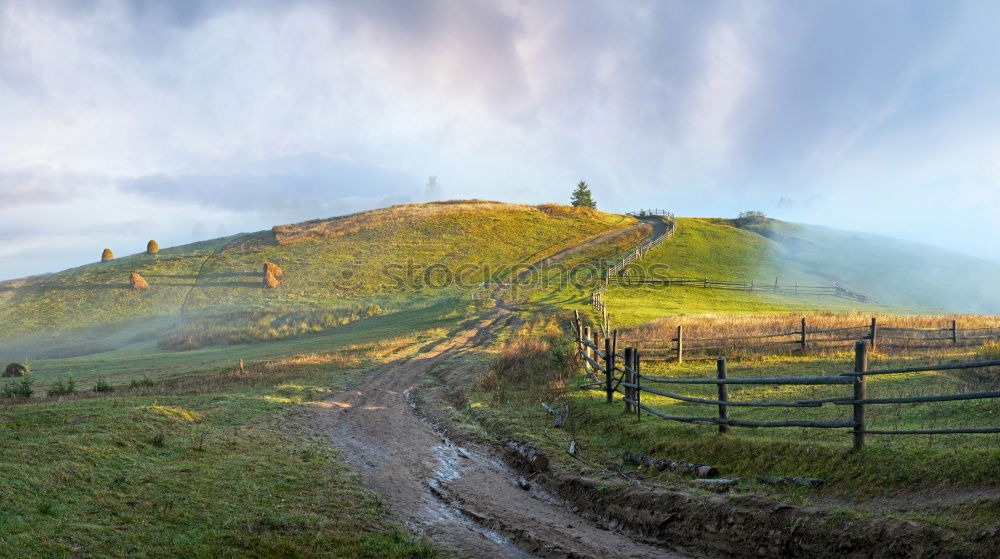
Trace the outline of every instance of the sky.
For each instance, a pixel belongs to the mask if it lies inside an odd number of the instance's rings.
[[[141,251],[152,237],[163,247],[393,204],[438,199],[481,198],[523,203],[567,202],[577,180],[589,182],[600,210],[622,212],[650,206],[685,216],[734,217],[741,210],[760,210],[772,217],[890,235],[997,260],[1000,254],[1000,2],[593,1],[580,0],[190,1],[0,1],[0,280],[96,262],[105,246],[122,255]]]

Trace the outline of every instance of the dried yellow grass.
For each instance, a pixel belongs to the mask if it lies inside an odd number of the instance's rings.
[[[958,330],[976,328],[1000,328],[1000,317],[977,315],[934,316],[926,315],[891,315],[854,313],[781,314],[719,315],[713,314],[666,317],[645,325],[634,328],[619,330],[621,337],[630,340],[661,340],[675,337],[677,325],[684,325],[684,337],[732,337],[766,335],[795,332],[801,328],[801,318],[806,317],[808,331],[844,328],[856,328],[860,330],[869,328],[871,319],[875,317],[880,328],[950,328],[952,319],[956,321]]]
[[[479,200],[459,200],[414,204],[400,205],[321,220],[312,220],[295,224],[274,226],[272,230],[279,245],[286,245],[311,240],[329,239],[361,231],[369,228],[435,217],[502,210],[509,211],[529,212],[538,210],[531,206]]]
[[[130,284],[132,289],[139,290],[148,289],[150,285],[141,275],[135,272],[130,272]]]
[[[271,262],[264,263],[263,269],[264,273],[270,272],[275,278],[279,278],[283,276],[283,270],[277,265]]]
[[[275,276],[265,266],[263,277],[262,286],[265,288],[275,289],[281,285],[281,282],[275,278]]]

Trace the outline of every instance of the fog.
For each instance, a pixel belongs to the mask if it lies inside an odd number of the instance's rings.
[[[617,212],[656,206],[683,215],[731,217],[744,210],[761,210],[773,217],[888,235],[990,259],[1000,259],[996,222],[1000,215],[1000,71],[993,59],[1000,46],[995,29],[1000,5],[978,2],[859,3],[483,1],[451,0],[358,2],[189,2],[0,0],[0,241],[0,280],[53,271],[95,261],[105,246],[120,254],[139,252],[152,237],[164,247],[401,202],[443,198],[483,198],[526,203],[565,202],[578,179],[588,180],[600,209]]]

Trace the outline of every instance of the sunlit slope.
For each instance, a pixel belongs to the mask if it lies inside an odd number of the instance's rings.
[[[684,277],[731,281],[751,281],[760,288],[753,291],[731,291],[690,287],[662,288],[610,287],[604,296],[615,325],[622,326],[639,324],[665,315],[722,312],[770,312],[820,310],[846,310],[865,306],[855,302],[831,297],[767,293],[766,288],[774,285],[776,278],[780,285],[831,286],[833,280],[825,272],[796,261],[784,246],[755,232],[735,227],[731,221],[719,219],[679,218],[675,235],[648,253],[632,274],[648,273],[663,276]]]
[[[618,325],[641,323],[663,315],[723,312],[761,312],[835,310],[956,311],[986,313],[1000,313],[1000,294],[992,287],[1000,274],[1000,264],[891,238],[771,220],[738,228],[732,220],[681,218],[675,236],[650,252],[639,264],[644,269],[661,275],[755,282],[755,292],[689,288],[610,288],[605,297],[611,312],[619,317]],[[782,285],[830,286],[836,284],[874,299],[874,305],[826,296],[767,293],[766,289],[777,280]]]
[[[460,290],[458,275],[467,286],[489,277],[503,277],[516,267],[598,234],[632,224],[633,219],[596,212],[576,212],[553,206],[536,207],[482,202],[420,204],[359,214],[325,222],[347,221],[352,226],[279,243],[278,239],[299,228],[308,228],[318,222],[275,229],[286,232],[262,231],[163,250],[157,255],[134,255],[39,277],[0,283],[0,339],[84,327],[100,327],[106,337],[108,325],[124,325],[140,330],[154,318],[176,323],[178,318],[264,310],[277,314],[354,306],[409,304]],[[284,269],[280,289],[261,288],[261,266],[269,260]],[[134,270],[150,281],[151,288],[142,292],[131,290],[127,279]],[[95,247],[95,257],[103,247]]]
[[[1000,263],[972,257],[933,247],[883,236],[771,220],[749,227],[775,243],[782,256],[779,260],[785,269],[809,270],[822,277],[865,292],[884,304],[991,314],[1000,313],[1000,291],[997,287],[1000,276]]]

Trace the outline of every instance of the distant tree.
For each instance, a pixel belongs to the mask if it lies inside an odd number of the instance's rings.
[[[572,194],[572,206],[577,207],[596,208],[596,202],[593,200],[591,192],[586,182],[581,180],[577,185]]]
[[[114,259],[114,257],[113,253],[110,248],[105,248],[103,251],[101,259],[102,262],[106,262]]]
[[[147,244],[147,254],[154,255],[158,253],[159,251],[158,243],[154,240],[150,240]]]
[[[737,226],[744,226],[764,222],[767,218],[763,211],[745,211],[740,213],[736,221]]]

